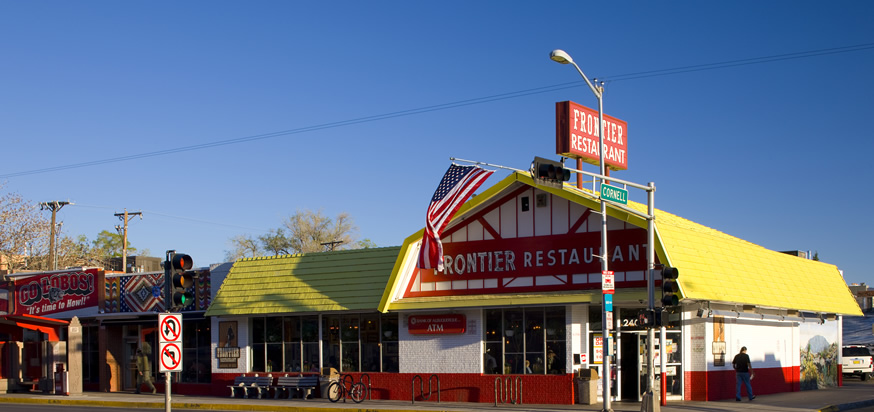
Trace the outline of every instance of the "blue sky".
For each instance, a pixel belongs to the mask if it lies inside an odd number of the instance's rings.
[[[774,250],[810,250],[842,269],[848,282],[871,282],[872,218],[870,123],[874,90],[874,3],[857,1],[607,2],[567,1],[540,2],[280,1],[77,1],[0,1],[0,135],[3,141],[0,181],[32,202],[67,200],[77,203],[59,212],[65,234],[94,236],[120,223],[113,213],[142,210],[144,219],[132,219],[129,235],[132,245],[160,257],[167,248],[189,253],[198,266],[222,261],[232,236],[264,234],[299,209],[321,210],[328,216],[349,212],[359,228],[359,236],[390,247],[423,227],[426,207],[452,156],[526,169],[535,155],[554,158],[554,102],[571,100],[596,109],[598,103],[573,68],[550,61],[548,52],[559,47],[571,54],[588,76],[606,79],[605,113],[628,122],[629,169],[613,176],[641,183],[656,182],[656,207]],[[738,62],[669,74],[654,71],[725,62]],[[33,171],[88,162],[103,163],[39,173]],[[485,184],[486,188],[508,174],[500,170]],[[99,161],[129,156],[134,159],[105,163]],[[770,61],[742,60],[782,55]],[[632,191],[631,200],[646,200]]]

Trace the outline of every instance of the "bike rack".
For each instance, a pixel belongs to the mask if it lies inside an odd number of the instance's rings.
[[[495,406],[498,406],[499,396],[499,388],[500,390],[500,396],[501,404],[505,404],[508,400],[513,404],[522,404],[522,380],[521,376],[510,377],[509,376],[503,379],[500,377],[495,377]]]
[[[429,391],[427,396],[425,396],[424,391],[424,382],[422,376],[417,374],[412,378],[411,385],[411,393],[412,403],[415,404],[415,383],[418,378],[420,385],[420,392],[422,396],[424,401],[428,401],[433,393],[433,387],[432,382],[436,379],[437,385],[437,403],[440,403],[440,382],[439,378],[436,374],[432,374],[429,378]]]
[[[339,382],[343,389],[344,394],[342,398],[343,402],[346,403],[346,399],[350,397],[351,389],[355,382],[353,376],[346,374],[340,374]],[[348,384],[347,382],[348,379]]]
[[[365,377],[367,381],[366,388],[367,388],[367,392],[366,399],[371,400],[372,400],[371,393],[372,386],[371,383],[371,379],[369,375],[365,373],[360,375],[359,379],[359,383],[363,383]]]

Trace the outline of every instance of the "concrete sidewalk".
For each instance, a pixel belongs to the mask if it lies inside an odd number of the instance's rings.
[[[359,405],[351,401],[332,403],[325,399],[302,400],[298,399],[251,399],[172,395],[172,409],[225,410],[308,412],[324,412],[332,410],[358,410],[371,412],[440,411],[452,412],[467,411],[568,411],[573,410],[594,411],[601,410],[602,405],[541,405],[529,404],[515,405],[509,404],[496,406],[492,403],[422,402],[415,403],[400,401],[366,400]],[[754,401],[737,402],[733,400],[710,402],[672,401],[660,409],[667,412],[674,411],[823,411],[834,412],[874,406],[874,383],[852,381],[839,388],[758,396]],[[24,393],[0,395],[0,403],[12,403],[99,406],[140,409],[164,409],[164,394],[105,393],[86,392],[80,395],[62,396],[39,393]],[[612,402],[613,411],[639,411],[641,404],[636,402]]]

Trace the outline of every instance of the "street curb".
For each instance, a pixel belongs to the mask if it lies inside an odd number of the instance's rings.
[[[165,407],[165,402],[134,402],[74,399],[62,398],[49,398],[45,399],[35,398],[0,397],[0,403],[60,405],[111,407],[131,409],[161,409]],[[306,406],[264,405],[249,404],[205,403],[171,402],[172,409],[218,410],[280,412],[324,412],[331,408]],[[378,412],[382,408],[374,408],[349,408],[348,412],[359,411]],[[391,409],[390,412],[421,412],[416,410],[396,409]],[[434,412],[442,412],[435,410]]]
[[[850,410],[857,409],[870,406],[874,406],[874,398],[869,400],[861,401],[843,404],[837,405],[833,405],[819,410],[818,412],[837,412]]]

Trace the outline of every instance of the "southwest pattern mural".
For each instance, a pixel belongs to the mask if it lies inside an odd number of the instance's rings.
[[[104,313],[153,312],[160,312],[164,310],[163,296],[164,284],[164,273],[151,273],[149,274],[138,274],[107,278],[105,282],[105,292]],[[196,278],[195,283],[189,290],[195,297],[190,305],[182,309],[186,311],[206,310],[210,303],[210,277],[208,272],[201,272],[200,276]]]

